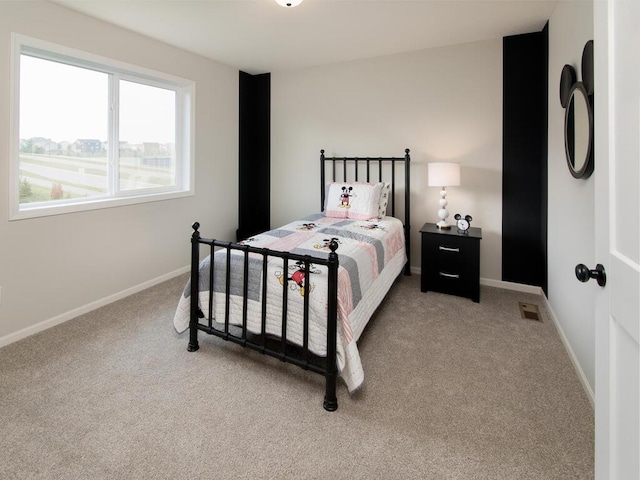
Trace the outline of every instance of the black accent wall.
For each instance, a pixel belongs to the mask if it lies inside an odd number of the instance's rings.
[[[540,286],[547,292],[547,180],[548,108],[548,23],[541,32],[503,37],[503,208],[502,243],[502,280],[512,282]]]
[[[240,71],[239,76],[239,213],[237,239],[240,240],[270,229],[270,74],[253,75]]]

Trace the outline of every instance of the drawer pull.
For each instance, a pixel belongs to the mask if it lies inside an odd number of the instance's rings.
[[[459,248],[453,248],[441,246],[439,246],[439,250],[450,252],[458,252],[459,254]]]
[[[439,275],[445,277],[450,278],[459,279],[459,274],[450,274],[442,272],[439,272]]]

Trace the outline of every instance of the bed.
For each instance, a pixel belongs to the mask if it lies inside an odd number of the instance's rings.
[[[359,388],[364,378],[357,342],[371,317],[400,273],[410,276],[410,191],[410,151],[406,148],[404,157],[325,157],[323,149],[320,154],[321,212],[237,242],[228,242],[201,237],[199,222],[193,224],[190,279],[179,301],[174,320],[174,328],[180,333],[189,330],[188,350],[193,353],[199,349],[198,332],[204,332],[325,376],[324,408],[329,411],[337,410],[336,381],[340,375],[350,392]],[[209,255],[201,261],[201,245]]]

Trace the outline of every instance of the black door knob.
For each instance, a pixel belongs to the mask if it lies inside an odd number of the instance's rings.
[[[578,280],[582,282],[586,282],[593,278],[596,279],[599,286],[604,287],[606,284],[606,274],[604,266],[600,264],[597,264],[595,269],[591,270],[586,265],[582,264],[578,264],[575,268],[575,274]]]

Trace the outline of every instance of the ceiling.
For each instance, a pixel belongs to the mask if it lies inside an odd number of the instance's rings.
[[[284,8],[271,0],[52,0],[56,3],[144,35],[254,74],[314,66],[469,42],[498,38],[510,35],[540,31],[550,17],[559,0],[308,0],[294,8]]]

